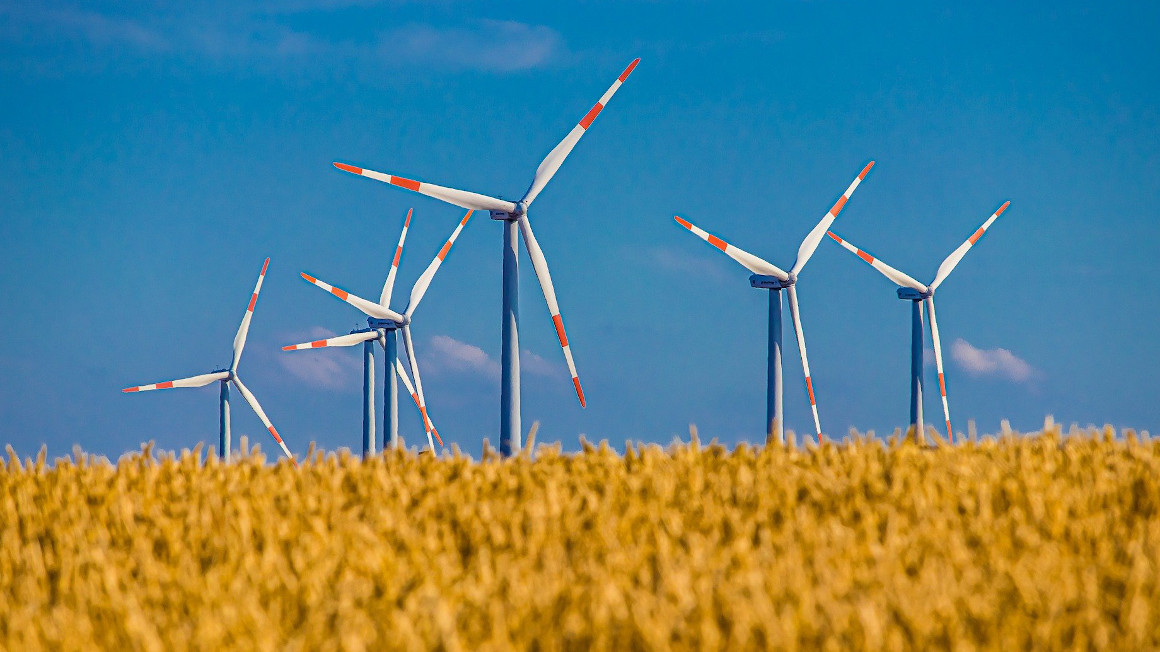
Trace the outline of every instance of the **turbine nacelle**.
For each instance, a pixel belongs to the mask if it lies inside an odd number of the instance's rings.
[[[513,221],[518,220],[521,216],[526,214],[526,205],[522,211],[517,204],[516,210],[511,212],[496,210],[489,211],[491,219],[499,221]]]
[[[403,321],[400,321],[370,317],[368,319],[368,326],[373,329],[396,330],[410,324],[411,320],[408,315],[403,315]]]
[[[924,292],[913,288],[905,287],[898,287],[897,292],[898,298],[904,300],[921,301],[933,296],[934,290],[929,288]]]
[[[797,277],[793,274],[789,274],[787,279],[781,279],[775,276],[758,274],[752,274],[749,278],[752,287],[762,289],[783,289],[791,287],[796,283]]]

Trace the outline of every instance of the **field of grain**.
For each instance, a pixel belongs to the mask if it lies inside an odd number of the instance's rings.
[[[228,466],[197,452],[158,455],[149,448],[112,463],[80,454],[53,462],[10,457],[0,471],[0,648],[13,650],[100,648],[121,650],[496,649],[884,649],[1160,649],[1160,444],[1131,433],[1054,431],[1034,435],[997,437],[934,449],[858,437],[816,447],[682,445],[610,447],[585,443],[581,454],[562,454],[558,446],[539,445],[535,455],[508,460],[392,453],[365,463],[351,455],[314,453],[297,468],[284,461],[272,465],[253,451]]]

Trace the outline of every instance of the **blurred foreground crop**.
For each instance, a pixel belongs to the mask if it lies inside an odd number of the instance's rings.
[[[94,458],[19,461],[12,453],[0,470],[0,649],[218,650],[399,649],[605,649],[975,649],[1160,649],[1160,442],[1103,431],[1065,436],[1056,429],[1036,436],[1007,436],[933,450],[861,438],[815,448],[628,445],[623,453],[589,444],[576,456],[542,445],[534,457],[476,462],[455,453],[438,458],[395,452],[364,463],[355,456],[315,453],[297,469],[284,461],[269,466],[258,452],[226,466],[196,453],[156,455],[148,447],[113,464]]]

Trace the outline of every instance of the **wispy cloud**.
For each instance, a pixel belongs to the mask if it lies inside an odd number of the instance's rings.
[[[422,62],[459,70],[482,70],[506,72],[535,68],[548,62],[563,49],[562,37],[549,27],[509,21],[481,20],[467,26],[445,27],[417,24],[408,25],[388,32],[378,39],[378,49],[381,54],[412,63]]]
[[[645,249],[643,253],[648,263],[661,270],[688,276],[707,278],[717,281],[726,281],[729,276],[726,263],[733,262],[719,260],[684,249],[680,250],[663,246],[653,246]],[[641,250],[633,250],[630,254],[635,258],[640,257]],[[738,274],[742,275],[745,270],[739,268]]]
[[[500,365],[480,348],[444,335],[430,337],[428,351],[416,354],[424,364],[421,368],[429,368],[434,373],[473,373],[496,379],[500,378]]]
[[[357,39],[309,27],[293,17],[297,13],[332,11],[376,3],[353,0],[300,0],[290,5],[244,6],[212,2],[194,5],[177,5],[131,17],[116,8],[48,2],[0,8],[0,39],[27,45],[80,45],[143,56],[170,55],[235,65],[293,62],[303,66],[350,64],[361,70],[379,70],[419,66],[429,70],[510,72],[540,67],[562,57],[566,50],[562,36],[550,27],[512,21],[468,19],[451,24],[399,23]]]
[[[1031,365],[1005,348],[979,349],[959,337],[953,343],[951,349],[952,358],[972,376],[996,376],[1017,382],[1029,381],[1037,375],[1037,371]]]
[[[534,353],[529,350],[525,349],[521,351],[520,363],[521,373],[546,377],[549,378],[566,378],[568,376],[563,365],[549,361],[543,357]]]
[[[348,349],[335,349],[328,348],[320,350],[287,352],[277,357],[279,365],[295,378],[316,388],[331,390],[341,390],[361,381],[361,360]],[[296,343],[332,337],[336,334],[322,327],[315,327],[309,330],[289,334],[285,336],[286,341]]]
[[[430,369],[433,374],[473,374],[482,376],[490,381],[497,381],[501,375],[500,364],[480,348],[444,335],[432,336],[426,350],[418,354],[423,365],[422,370]],[[567,378],[562,365],[552,362],[525,348],[520,355],[520,366],[521,374],[551,378]]]

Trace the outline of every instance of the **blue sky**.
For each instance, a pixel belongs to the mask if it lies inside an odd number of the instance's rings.
[[[401,299],[463,214],[458,208],[333,169],[334,160],[488,194],[519,198],[536,167],[634,57],[642,62],[536,202],[533,218],[551,269],[589,406],[579,408],[528,258],[520,259],[524,422],[542,421],[540,437],[576,447],[577,436],[666,442],[695,422],[704,438],[759,441],[764,409],[766,294],[748,287],[747,272],[673,223],[674,213],[780,266],[790,267],[800,241],[868,160],[878,161],[834,226],[841,235],[925,283],[945,257],[1006,199],[1012,205],[941,287],[937,297],[953,423],[993,433],[1003,418],[1028,431],[1052,413],[1058,421],[1160,430],[1157,259],[1160,236],[1160,63],[1153,43],[1160,11],[1153,3],[989,3],[938,7],[931,3],[557,3],[293,1],[247,3],[0,2],[0,267],[7,281],[0,293],[0,438],[23,452],[65,453],[74,444],[113,456],[151,439],[168,449],[217,440],[216,388],[121,395],[121,387],[203,373],[229,364],[231,342],[264,256],[272,259],[240,371],[293,449],[359,445],[361,364],[358,349],[283,353],[280,346],[360,327],[360,314],[300,280],[302,270],[370,298],[378,297],[407,208],[415,211],[398,279]],[[823,430],[841,437],[851,426],[888,433],[908,418],[909,310],[885,279],[827,239],[801,275],[799,294]],[[484,435],[497,442],[501,226],[480,214],[467,225],[414,319],[430,410],[446,439],[477,455]],[[787,425],[802,434],[813,428],[795,345],[786,340]],[[273,450],[257,419],[238,401],[233,430]],[[418,416],[404,408],[400,423],[410,443],[422,436]],[[929,368],[927,419],[942,421]]]

